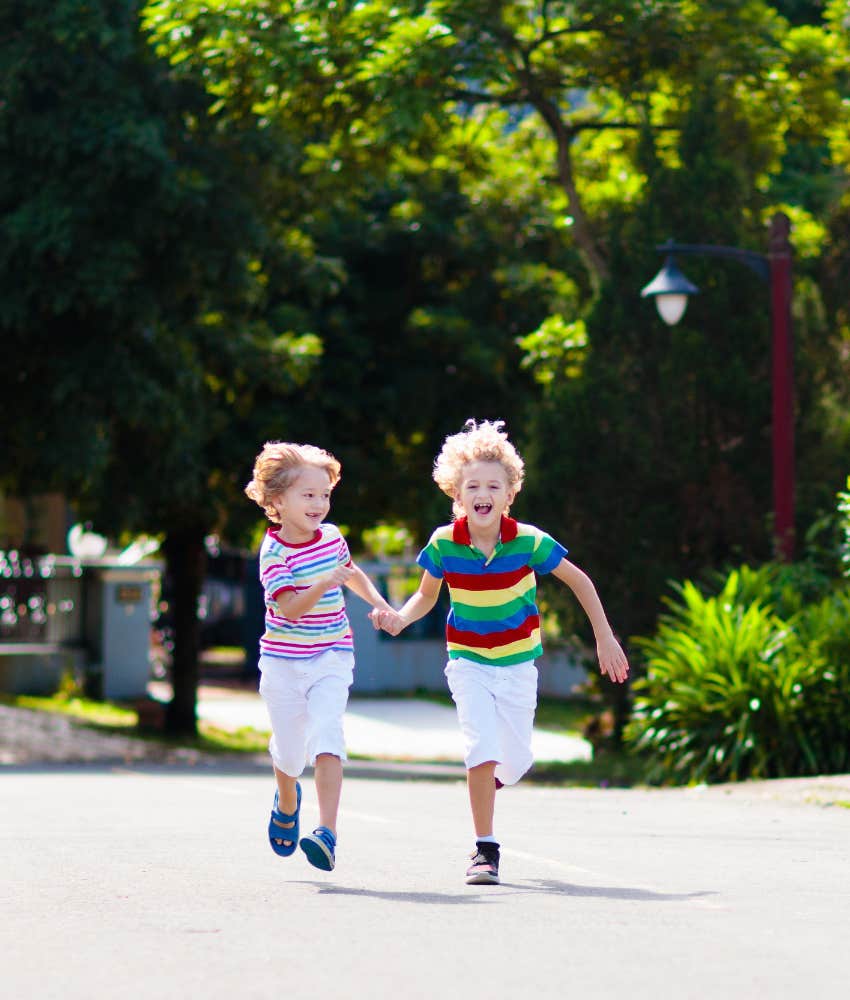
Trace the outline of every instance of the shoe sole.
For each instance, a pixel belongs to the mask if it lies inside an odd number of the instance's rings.
[[[499,884],[499,878],[498,874],[481,873],[477,873],[466,877],[466,884]]]
[[[306,856],[311,865],[321,870],[328,871],[332,871],[335,866],[335,859],[333,855],[329,853],[324,844],[320,840],[315,839],[308,835],[300,840],[299,845]]]

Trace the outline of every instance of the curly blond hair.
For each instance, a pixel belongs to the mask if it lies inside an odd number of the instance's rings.
[[[331,490],[335,487],[341,478],[341,466],[338,460],[330,453],[313,445],[274,441],[265,444],[255,461],[252,480],[246,485],[244,493],[262,508],[270,521],[279,524],[279,518],[271,501],[284,492],[295,480],[300,470],[307,466],[324,469],[329,477]]]
[[[521,490],[524,478],[524,462],[504,431],[504,420],[477,422],[473,417],[465,422],[463,431],[447,437],[434,463],[433,478],[442,491],[453,500],[453,512],[456,518],[463,514],[463,510],[457,499],[464,467],[473,462],[498,462],[504,469],[510,489],[516,494]]]

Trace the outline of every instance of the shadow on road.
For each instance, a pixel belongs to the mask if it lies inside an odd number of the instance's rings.
[[[394,902],[404,902],[424,904],[440,904],[451,903],[466,904],[479,902],[491,895],[490,891],[484,893],[457,895],[449,893],[424,892],[384,891],[337,886],[307,881],[300,881],[292,884],[297,884],[315,887],[320,894],[344,895],[371,898]],[[496,901],[497,897],[493,895],[491,900]]]
[[[389,891],[347,887],[302,880],[296,884],[315,887],[320,894],[355,896],[397,902],[427,904],[496,902],[508,895],[539,893],[568,896],[652,902],[680,901],[713,896],[714,892],[706,891],[686,893],[664,893],[642,888],[580,885],[547,879],[530,881],[525,883],[503,883],[483,890],[475,890],[471,888],[454,893]]]
[[[673,901],[680,901],[716,895],[713,891],[705,891],[685,893],[664,893],[642,888],[581,885],[548,879],[523,884],[502,883],[502,887],[507,887],[517,890],[585,897],[654,902]]]

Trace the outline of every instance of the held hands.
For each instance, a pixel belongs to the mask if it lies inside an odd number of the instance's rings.
[[[374,607],[368,616],[372,622],[375,629],[382,629],[391,635],[395,636],[399,634],[405,626],[405,624],[398,612],[388,607],[386,608]]]
[[[628,678],[629,666],[627,659],[620,645],[613,635],[609,635],[597,642],[597,653],[601,673],[608,675],[613,682],[622,683]]]

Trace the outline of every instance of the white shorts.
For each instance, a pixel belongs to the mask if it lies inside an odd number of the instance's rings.
[[[463,658],[449,660],[444,672],[455,703],[464,742],[464,763],[468,769],[488,761],[497,761],[495,774],[506,786],[516,783],[533,763],[531,744],[537,697],[538,672],[533,660],[506,667],[491,667]]]
[[[259,690],[268,710],[272,728],[269,751],[276,768],[292,777],[299,777],[308,761],[313,766],[319,754],[328,753],[346,761],[343,718],[353,677],[354,657],[350,652],[327,651],[309,659],[289,659],[262,655],[258,661],[261,674]]]

